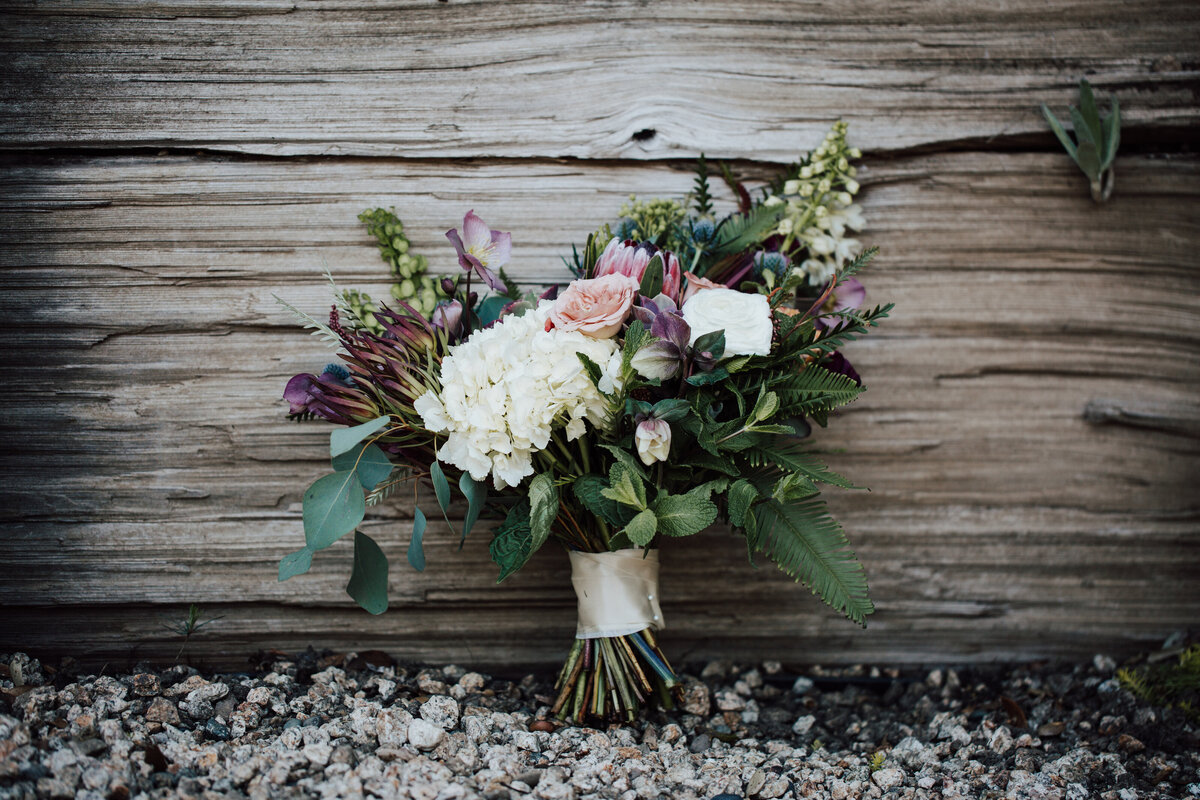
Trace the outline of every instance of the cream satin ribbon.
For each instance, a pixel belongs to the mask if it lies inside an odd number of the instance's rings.
[[[641,549],[627,549],[613,552],[591,553],[570,551],[572,581],[578,601],[578,621],[576,638],[583,639],[622,636],[649,628],[660,629],[665,628],[658,598],[659,559],[657,550],[651,550],[644,555]]]

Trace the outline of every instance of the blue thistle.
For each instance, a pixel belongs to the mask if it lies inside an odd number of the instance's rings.
[[[711,220],[705,219],[699,219],[692,223],[692,236],[695,242],[700,243],[706,243],[712,240],[715,233],[715,225]]]
[[[789,261],[782,253],[771,251],[773,252],[762,252],[755,255],[755,262],[761,271],[770,271],[774,273],[777,278],[782,279],[785,275],[790,265]]]
[[[636,222],[632,218],[624,217],[619,222],[615,234],[618,239],[623,241],[634,238],[637,228]]]
[[[350,374],[348,370],[340,364],[336,363],[329,363],[324,368],[322,374],[331,376],[347,386],[351,386]]]

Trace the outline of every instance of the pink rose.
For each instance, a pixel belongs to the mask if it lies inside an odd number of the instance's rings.
[[[685,271],[682,276],[687,279],[687,284],[680,301],[681,305],[698,292],[704,289],[729,288],[727,286],[695,275],[689,271]]]
[[[637,280],[621,274],[610,274],[600,278],[573,281],[559,296],[550,311],[545,330],[556,328],[566,331],[578,331],[593,338],[601,339],[610,338],[616,334],[629,314],[640,286]]]

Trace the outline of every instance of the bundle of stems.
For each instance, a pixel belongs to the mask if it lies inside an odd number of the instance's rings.
[[[681,683],[657,644],[651,628],[638,632],[616,637],[576,639],[556,682],[557,697],[552,712],[561,720],[581,723],[586,719],[602,721],[633,721],[641,710],[657,702],[667,709],[673,709],[681,691]]]

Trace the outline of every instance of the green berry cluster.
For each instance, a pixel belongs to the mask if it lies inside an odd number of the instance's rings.
[[[679,201],[659,198],[641,202],[635,195],[630,195],[629,201],[621,206],[619,214],[632,222],[631,239],[638,241],[649,241],[659,243],[659,239],[666,233],[670,231],[687,216],[686,208]]]
[[[395,281],[390,290],[392,297],[406,303],[428,318],[433,313],[439,301],[446,298],[437,279],[425,273],[429,264],[424,256],[410,252],[410,243],[404,232],[403,224],[392,209],[377,208],[361,212],[358,219],[366,225],[369,233],[377,240],[382,260],[388,264]],[[369,297],[362,293],[354,292],[366,313],[362,318],[366,327],[373,328],[365,319],[374,309]]]

